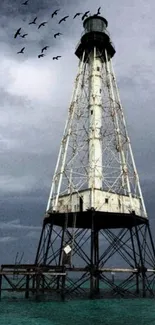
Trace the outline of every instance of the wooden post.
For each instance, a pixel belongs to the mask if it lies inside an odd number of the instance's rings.
[[[64,301],[65,301],[65,285],[66,275],[62,275],[62,279],[61,294],[61,300]],[[63,266],[62,271],[64,274],[66,270],[65,267],[65,266]]]
[[[36,273],[36,300],[39,301],[39,296],[40,282],[40,274],[38,273]]]
[[[32,295],[36,294],[35,293],[35,289],[36,281],[35,282],[36,278],[36,276],[35,273],[32,277],[32,287],[33,291],[32,289]]]
[[[42,292],[44,295],[45,291],[45,289],[44,291],[45,287],[45,276],[46,275],[42,274]]]
[[[25,298],[28,299],[29,297],[29,279],[30,277],[28,273],[26,276],[26,285]]]
[[[1,300],[2,286],[2,274],[0,274],[0,300]]]

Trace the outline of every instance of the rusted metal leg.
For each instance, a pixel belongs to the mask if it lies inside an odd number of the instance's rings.
[[[93,212],[91,216],[92,220],[91,235],[91,249],[90,254],[91,258],[90,273],[90,298],[92,299],[94,296],[95,279],[94,274],[94,267],[95,269],[94,260],[94,215]]]

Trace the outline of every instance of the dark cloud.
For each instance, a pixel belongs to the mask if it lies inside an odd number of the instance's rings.
[[[56,47],[59,51],[60,46],[58,41],[54,39],[53,35],[57,32],[64,32],[62,43],[63,42],[70,30],[70,27],[73,22],[72,17],[72,13],[67,23],[59,25],[58,23],[61,18],[68,13],[68,8],[71,13],[74,7],[71,0],[60,1],[51,1],[47,0],[33,1],[30,0],[27,6],[22,5],[22,1],[14,1],[13,5],[8,1],[2,1],[1,6],[1,19],[0,23],[1,29],[1,41],[3,45],[4,49],[11,57],[15,56],[17,51],[23,46],[26,47],[25,51],[25,55],[24,59],[33,56],[37,56],[41,48],[47,44],[52,48]],[[28,33],[28,36],[24,39],[17,37],[17,39],[14,39],[14,35],[16,31],[21,26],[21,33]],[[47,21],[49,23],[44,27],[43,27],[38,30],[38,25],[43,21]],[[52,20],[51,17],[52,12],[57,9],[61,9],[60,10],[57,15]],[[33,20],[37,15],[36,25],[29,25],[29,22]]]
[[[22,5],[22,3],[25,1],[19,0],[15,0],[13,3],[13,4],[8,0],[2,0],[1,3],[1,14],[4,15],[10,16],[13,18],[18,16],[21,15],[25,16],[30,13],[34,13],[42,11],[44,11],[46,12],[50,10],[50,12],[51,12],[56,9],[61,7],[61,8],[66,6],[67,3],[68,5],[72,2],[68,0],[63,1],[59,0],[58,1],[54,0],[51,1],[47,0],[33,0],[35,1],[30,0],[27,6]]]

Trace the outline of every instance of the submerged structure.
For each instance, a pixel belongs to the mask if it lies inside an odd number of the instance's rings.
[[[75,52],[79,60],[79,65],[70,106],[57,161],[39,243],[34,265],[16,267],[16,272],[24,274],[26,295],[28,298],[30,290],[34,293],[52,293],[61,294],[62,299],[76,295],[94,297],[121,296],[154,296],[155,249],[151,234],[150,228],[130,141],[128,134],[123,110],[112,64],[112,59],[115,54],[115,49],[107,30],[108,23],[106,19],[100,16],[95,15],[84,19],[84,31]],[[2,266],[1,273],[10,272],[12,266]]]

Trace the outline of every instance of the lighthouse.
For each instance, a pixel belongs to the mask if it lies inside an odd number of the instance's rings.
[[[48,265],[61,268],[66,271],[66,281],[62,280],[58,274],[53,290],[58,290],[62,284],[66,295],[83,291],[83,283],[89,283],[86,291],[91,298],[103,294],[102,283],[108,287],[111,293],[121,295],[136,295],[144,297],[152,292],[152,287],[148,283],[150,276],[154,276],[154,262],[155,252],[148,219],[137,170],[127,129],[126,122],[113,67],[112,59],[116,52],[107,29],[108,23],[104,17],[94,15],[85,19],[83,23],[84,30],[75,51],[79,62],[72,95],[52,182],[41,234],[35,261],[36,265]],[[122,280],[118,286],[116,279],[118,274],[119,280],[123,274]],[[132,278],[134,285],[132,290],[128,287]],[[115,282],[110,278],[113,271],[115,275]]]

